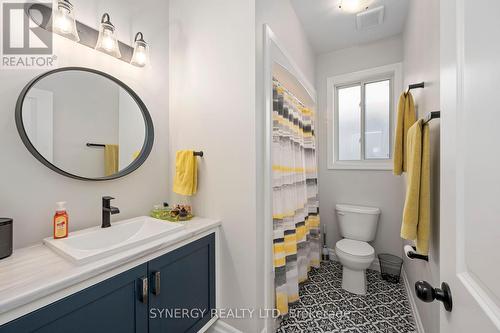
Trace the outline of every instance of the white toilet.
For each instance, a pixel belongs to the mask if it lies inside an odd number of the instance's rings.
[[[380,210],[380,208],[339,204],[336,207],[336,212],[340,229],[340,233],[343,239],[337,242],[335,248],[336,255],[343,267],[342,288],[352,293],[362,295],[366,294],[366,278],[365,271],[372,263],[375,257],[375,253],[374,248],[366,242],[374,240],[376,233]]]

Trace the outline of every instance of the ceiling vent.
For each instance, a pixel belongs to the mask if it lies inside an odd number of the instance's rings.
[[[383,23],[384,17],[384,6],[380,6],[375,8],[361,12],[356,15],[356,25],[358,30],[362,30],[374,27]]]

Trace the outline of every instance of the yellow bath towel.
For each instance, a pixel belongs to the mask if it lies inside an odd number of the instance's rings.
[[[408,167],[408,180],[405,204],[403,214],[403,218],[401,230],[401,237],[408,240],[414,240],[416,243],[417,252],[424,255],[428,255],[428,247],[430,224],[430,155],[429,126],[420,119],[408,131],[407,151]]]
[[[105,176],[110,176],[117,173],[119,170],[119,146],[117,145],[110,144],[106,144],[104,148]]]
[[[190,196],[196,193],[197,189],[197,160],[192,150],[185,150],[176,152],[176,171],[173,188],[173,191],[178,194]]]
[[[405,152],[407,145],[406,143],[407,139],[407,133],[409,129],[416,121],[416,117],[413,96],[409,93],[403,92],[399,99],[397,114],[397,121],[395,131],[395,136],[393,156],[393,173],[396,175],[400,175],[407,170],[407,155]]]

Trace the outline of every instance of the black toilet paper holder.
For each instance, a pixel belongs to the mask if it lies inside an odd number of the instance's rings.
[[[412,246],[412,249],[413,247],[414,251],[409,251],[406,255],[411,259],[416,259],[423,260],[428,262],[429,260],[429,256],[427,255],[422,255],[415,252],[416,251],[416,247]]]

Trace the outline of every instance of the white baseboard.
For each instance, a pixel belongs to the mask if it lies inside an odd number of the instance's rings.
[[[210,333],[244,333],[239,330],[224,322],[222,320],[218,319],[208,330],[207,332]]]
[[[413,295],[412,289],[409,282],[408,277],[404,268],[404,266],[402,270],[402,275],[404,283],[408,296],[413,315],[418,333],[425,333],[425,331],[420,317],[416,303],[416,301]]]

